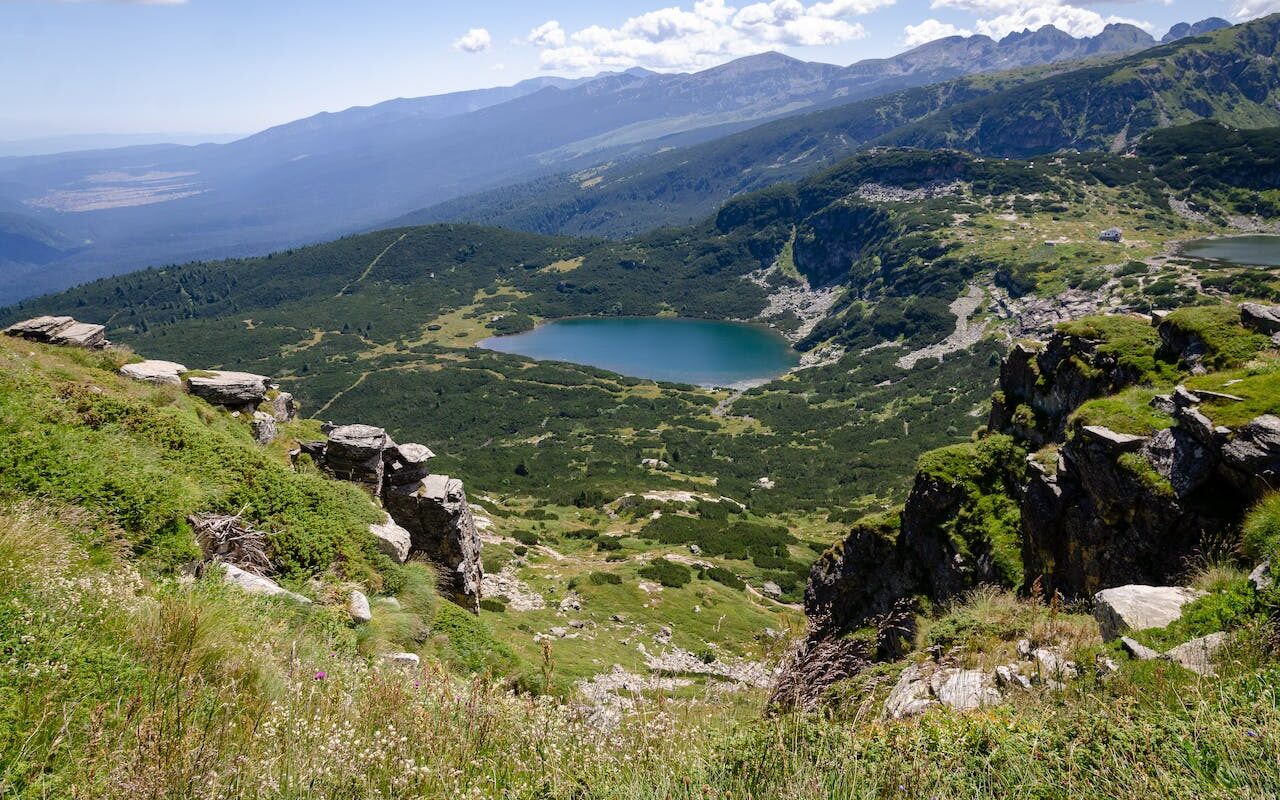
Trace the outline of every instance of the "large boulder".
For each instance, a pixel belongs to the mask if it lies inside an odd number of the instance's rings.
[[[175,362],[160,360],[146,360],[139,362],[125,365],[120,369],[119,374],[124,377],[137,381],[160,384],[181,385],[182,381],[181,375],[188,370],[184,365]]]
[[[376,496],[381,494],[384,474],[384,452],[392,442],[383,429],[367,425],[356,424],[335,427],[329,431],[323,457],[323,467],[337,478],[362,484]]]
[[[44,343],[84,347],[91,349],[101,349],[109,344],[105,336],[105,326],[96,324],[79,322],[68,316],[41,316],[14,324],[3,330],[6,334]]]
[[[472,513],[469,507],[462,482],[444,475],[431,475],[410,486],[389,486],[383,498],[386,509],[396,523],[409,531],[411,538],[411,552],[422,554],[442,567],[442,590],[459,604],[478,613],[482,589],[483,571],[480,559],[481,543]]]
[[[291,393],[280,391],[273,391],[268,393],[267,402],[270,412],[277,422],[289,422],[297,417],[298,405]]]
[[[918,665],[913,664],[904,669],[885,702],[883,710],[885,718],[896,719],[917,716],[924,713],[930,708],[937,705],[937,701],[933,698],[929,680]]]
[[[370,605],[367,596],[357,590],[353,590],[349,593],[348,600],[348,612],[353,622],[357,624],[369,623],[372,619],[372,615]]]
[[[1275,486],[1280,478],[1280,417],[1269,415],[1261,415],[1237,430],[1231,441],[1222,448],[1222,459],[1224,463],[1242,476],[1242,482],[1250,485],[1254,492],[1260,494]]]
[[[1240,307],[1242,325],[1246,327],[1268,335],[1280,332],[1280,306],[1251,303],[1243,303]]]
[[[1126,632],[1165,627],[1180,618],[1183,606],[1205,594],[1200,591],[1184,587],[1138,585],[1134,584],[1107,589],[1097,593],[1094,598],[1094,614],[1104,641],[1111,641]]]
[[[238,409],[253,409],[265,399],[271,384],[271,379],[262,375],[231,371],[214,370],[191,375],[186,380],[190,393],[213,404]]]
[[[992,675],[980,670],[962,669],[953,668],[936,671],[930,681],[930,687],[939,702],[955,711],[968,711],[999,703],[1002,699]]]

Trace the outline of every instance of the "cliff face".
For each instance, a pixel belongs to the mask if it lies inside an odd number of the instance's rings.
[[[1066,324],[1048,342],[1016,344],[1003,363],[986,434],[975,443],[926,453],[901,515],[863,522],[814,565],[806,592],[809,636],[797,651],[777,694],[778,702],[810,702],[843,673],[891,654],[923,598],[936,603],[948,600],[980,584],[996,584],[1078,599],[1106,588],[1131,583],[1164,584],[1180,578],[1198,553],[1229,551],[1247,509],[1280,481],[1280,416],[1272,415],[1277,398],[1266,369],[1214,372],[1260,358],[1270,361],[1267,319],[1280,316],[1227,307],[1183,310],[1151,322],[1139,317],[1098,317]],[[842,666],[831,662],[855,640],[863,643]],[[1173,384],[1186,377],[1195,385],[1162,392],[1146,387]]]

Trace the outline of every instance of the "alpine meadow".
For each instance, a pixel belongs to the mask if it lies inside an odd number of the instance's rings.
[[[1280,13],[1267,3],[824,2],[609,4],[483,2],[431,11],[395,0],[355,8],[325,0],[297,13],[207,1],[0,4],[0,42],[24,80],[1,90],[0,282],[0,798],[818,800],[822,798],[1268,798],[1280,790],[1280,375]],[[144,135],[145,130],[236,130],[248,135]],[[489,89],[497,69],[525,80]]]

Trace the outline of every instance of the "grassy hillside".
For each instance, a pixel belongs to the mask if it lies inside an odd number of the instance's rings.
[[[684,224],[699,219],[733,196],[801,176],[872,145],[900,145],[958,148],[997,156],[1024,157],[1066,149],[1123,151],[1150,130],[1209,117],[1238,127],[1261,127],[1279,124],[1275,101],[1280,81],[1274,62],[1280,18],[1273,16],[1118,59],[1082,65],[1043,67],[990,76],[976,76],[909,90],[769,124],[693,147],[681,148],[633,162],[614,163],[463,198],[401,219],[405,222],[471,221],[534,231],[613,236],[632,235],[661,225]]]

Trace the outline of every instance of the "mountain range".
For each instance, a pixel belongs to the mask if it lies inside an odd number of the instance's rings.
[[[408,212],[481,191],[608,163],[626,162],[676,148],[717,140],[767,121],[856,102],[973,73],[1014,69],[1131,52],[1155,44],[1149,35],[1135,26],[1116,24],[1093,37],[1076,39],[1050,26],[994,40],[986,36],[948,37],[890,58],[865,61],[846,67],[800,61],[777,53],[765,53],[692,74],[661,74],[638,69],[580,79],[538,78],[507,87],[388,102],[308,117],[224,145],[157,145],[24,158],[0,158],[0,268],[0,300],[11,300],[155,263],[254,254],[375,227]],[[33,246],[28,233],[40,230]]]

